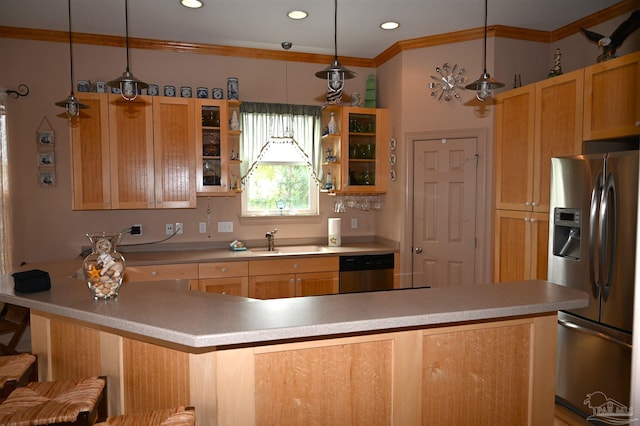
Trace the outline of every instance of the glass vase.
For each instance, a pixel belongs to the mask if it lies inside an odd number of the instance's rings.
[[[123,280],[125,271],[125,259],[120,253],[116,251],[116,247],[122,237],[121,233],[103,233],[86,234],[92,246],[92,252],[84,259],[83,266],[85,279],[89,288],[93,295],[94,299],[108,299],[118,297],[118,292]]]

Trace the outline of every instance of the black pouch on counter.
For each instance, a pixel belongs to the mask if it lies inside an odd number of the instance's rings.
[[[30,293],[50,290],[51,286],[50,277],[48,272],[36,269],[26,271],[13,273],[12,275],[14,279],[14,290],[18,292]]]

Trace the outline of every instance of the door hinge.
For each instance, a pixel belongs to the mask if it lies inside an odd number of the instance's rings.
[[[479,161],[480,155],[476,153],[474,156],[475,158],[475,166],[477,167],[479,163]]]
[[[477,237],[474,237],[473,240],[473,247],[476,248],[477,248],[478,242]]]

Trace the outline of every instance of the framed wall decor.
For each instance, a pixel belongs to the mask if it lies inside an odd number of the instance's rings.
[[[54,166],[55,164],[55,155],[54,151],[41,151],[43,152],[38,152],[38,165],[41,166]]]
[[[53,130],[38,130],[37,133],[37,142],[39,147],[53,147],[54,145],[54,134]]]
[[[46,187],[50,187],[55,186],[56,181],[55,176],[55,170],[52,168],[46,168],[42,167],[38,169],[38,180],[39,186]]]

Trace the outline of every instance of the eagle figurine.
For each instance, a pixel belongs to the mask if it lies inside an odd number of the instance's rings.
[[[623,22],[609,37],[585,29],[581,27],[580,30],[588,39],[596,43],[602,50],[602,54],[597,57],[597,62],[602,62],[616,57],[616,51],[618,47],[620,47],[628,36],[640,27],[640,10],[635,10],[628,19]]]

